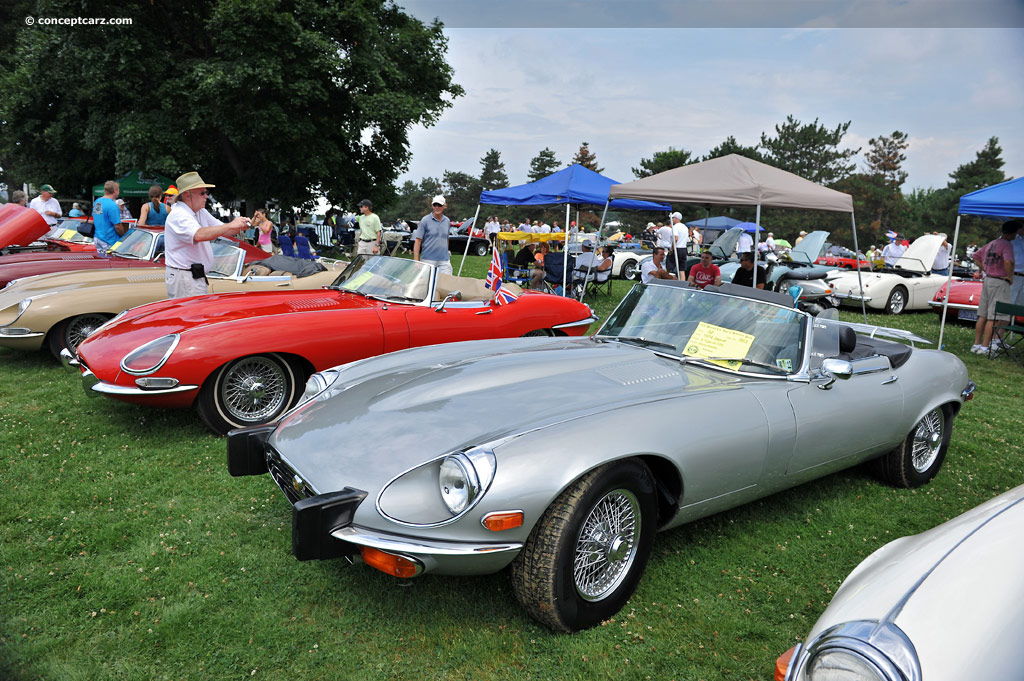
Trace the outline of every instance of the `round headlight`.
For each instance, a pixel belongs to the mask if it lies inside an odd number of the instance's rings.
[[[121,368],[128,373],[136,375],[150,373],[161,367],[179,342],[180,338],[179,334],[170,334],[149,342],[132,351],[121,362]]]
[[[462,453],[448,456],[442,461],[439,471],[438,483],[442,498],[449,511],[454,514],[459,514],[468,507],[480,492],[480,485],[472,464]]]
[[[890,681],[871,662],[852,651],[832,649],[821,652],[810,660],[807,669],[807,675],[808,681]]]
[[[314,398],[332,385],[336,381],[340,371],[334,368],[315,373],[307,380],[304,391],[299,403],[302,404]]]

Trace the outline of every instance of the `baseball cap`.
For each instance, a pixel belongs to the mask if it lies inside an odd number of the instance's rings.
[[[446,201],[443,195],[435,195],[432,200],[432,204],[438,204],[443,206],[446,205]]]
[[[680,212],[673,212],[670,217],[674,219],[678,219],[681,220],[682,216]]]
[[[358,206],[363,207],[361,206],[365,206],[369,208],[372,208],[372,202],[367,199],[364,199],[359,202]]]
[[[40,188],[40,192],[47,192],[53,194],[57,193],[56,189],[51,186],[53,185],[47,184],[43,184]]]

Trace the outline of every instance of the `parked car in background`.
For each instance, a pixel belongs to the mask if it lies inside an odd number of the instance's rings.
[[[453,227],[454,231],[449,237],[448,243],[449,249],[452,253],[461,254],[466,252],[467,244],[467,238],[471,239],[467,250],[470,255],[483,256],[488,254],[490,247],[490,241],[483,236],[477,236],[467,237],[470,228],[472,228],[474,220],[471,218],[461,223],[458,227]]]
[[[841,255],[822,254],[813,262],[820,265],[847,270],[853,270],[857,269],[859,263],[860,270],[873,270],[873,263],[861,252],[856,258],[851,250],[844,248],[845,253]]]
[[[954,354],[904,345],[886,338],[923,340],[907,332],[810,317],[782,294],[729,285],[696,290],[683,283],[662,281],[633,287],[596,335],[585,338],[526,338],[445,344],[403,351],[331,368],[311,376],[299,404],[273,424],[232,431],[228,437],[228,467],[232,476],[269,473],[293,505],[292,548],[299,560],[359,555],[364,563],[403,579],[426,573],[465,575],[493,573],[508,567],[515,596],[530,615],[555,630],[573,631],[597,625],[619,611],[643,575],[657,530],[668,529],[860,463],[874,461],[881,478],[898,487],[918,487],[936,476],[947,454],[953,421],[974,389],[963,364]],[[679,414],[687,414],[686,437],[680,437]],[[643,423],[643,428],[615,427],[622,423]]]
[[[842,679],[873,681],[961,681],[965,679],[1005,680],[1020,679],[1024,670],[1024,648],[1021,644],[1024,558],[1024,486],[1020,486],[924,533],[895,540],[874,552],[850,573],[804,641],[780,657],[775,668],[775,681],[818,681]]]
[[[972,278],[959,278],[954,276],[951,281],[949,300],[947,304],[947,321],[958,321],[973,324],[977,321],[978,313],[978,305],[982,290],[983,280]],[[929,304],[932,310],[941,316],[943,311],[943,302],[946,292],[946,284],[944,283],[935,294]],[[1024,324],[1024,317],[1016,317],[1017,323]]]
[[[905,310],[928,310],[936,292],[947,280],[947,275],[932,274],[931,269],[940,246],[946,238],[944,234],[926,234],[915,240],[892,268],[873,272],[846,272],[829,277],[829,282],[841,304],[860,307],[862,299],[868,308],[887,311],[892,314],[899,314]]]
[[[47,347],[56,358],[62,349],[73,349],[104,322],[126,309],[150,302],[166,299],[165,269],[161,267],[97,269],[35,275],[14,281],[0,291],[0,346],[29,351]],[[250,252],[235,241],[221,237],[213,242],[215,262],[213,268],[207,271],[211,292],[241,291],[280,288],[316,288],[332,282],[337,273],[327,272],[301,278],[294,275],[254,276],[246,262]]]
[[[731,257],[734,253],[740,236],[743,232],[742,228],[732,228],[723,233],[706,249],[712,253],[713,263],[721,267],[732,261],[738,268],[738,260]],[[624,277],[639,282],[641,269],[645,261],[652,257],[650,254],[640,258],[635,268],[631,272],[634,276],[628,276],[626,272],[626,263],[623,263]],[[700,258],[695,256],[689,256],[686,261],[682,274],[684,279],[693,265],[699,262]],[[666,267],[668,267],[666,258]]]
[[[829,287],[824,281],[829,274],[835,271],[834,267],[819,265],[814,262],[823,249],[829,233],[825,231],[814,231],[804,237],[798,245],[792,248],[788,254],[777,258],[775,262],[758,261],[767,268],[767,289],[785,292],[794,284],[806,289],[807,295],[818,297],[832,295],[824,290]],[[731,282],[740,265],[737,260],[720,264],[723,281]]]
[[[434,266],[406,259],[361,255],[325,289],[214,295],[156,303],[135,308],[103,327],[78,346],[77,357],[66,356],[80,368],[90,393],[157,407],[197,407],[201,417],[217,433],[274,420],[296,402],[310,373],[386,352],[450,341],[528,335],[582,335],[596,318],[585,304],[569,299],[533,292],[522,293],[515,285],[504,285],[520,298],[504,305],[495,305],[481,280],[438,274]]]

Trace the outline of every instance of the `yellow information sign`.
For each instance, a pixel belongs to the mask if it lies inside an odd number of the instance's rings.
[[[71,241],[77,233],[77,230],[65,229],[58,238],[67,241]]]
[[[349,290],[357,290],[363,284],[370,280],[374,276],[374,272],[363,272],[342,284],[342,288]]]
[[[683,350],[684,355],[707,358],[712,357],[727,357],[744,358],[754,339],[753,335],[727,328],[700,322]],[[740,361],[713,361],[718,365],[735,370],[742,366]]]

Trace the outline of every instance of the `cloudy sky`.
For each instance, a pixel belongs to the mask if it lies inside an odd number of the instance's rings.
[[[585,140],[609,178],[629,182],[639,161],[671,146],[702,155],[733,134],[741,144],[753,145],[791,114],[805,124],[816,120],[830,128],[851,120],[843,147],[868,149],[868,139],[901,130],[910,136],[905,193],[916,187],[942,187],[958,165],[971,161],[991,136],[999,137],[1008,176],[1024,176],[1024,3],[1019,0],[694,0],[546,0],[397,0],[407,11],[426,21],[438,16],[449,39],[448,59],[466,92],[433,128],[416,127],[411,134],[412,162],[401,180],[440,176],[447,169],[479,174],[481,157],[491,148],[499,149],[512,185],[526,182],[530,160],[546,146],[566,165]]]

